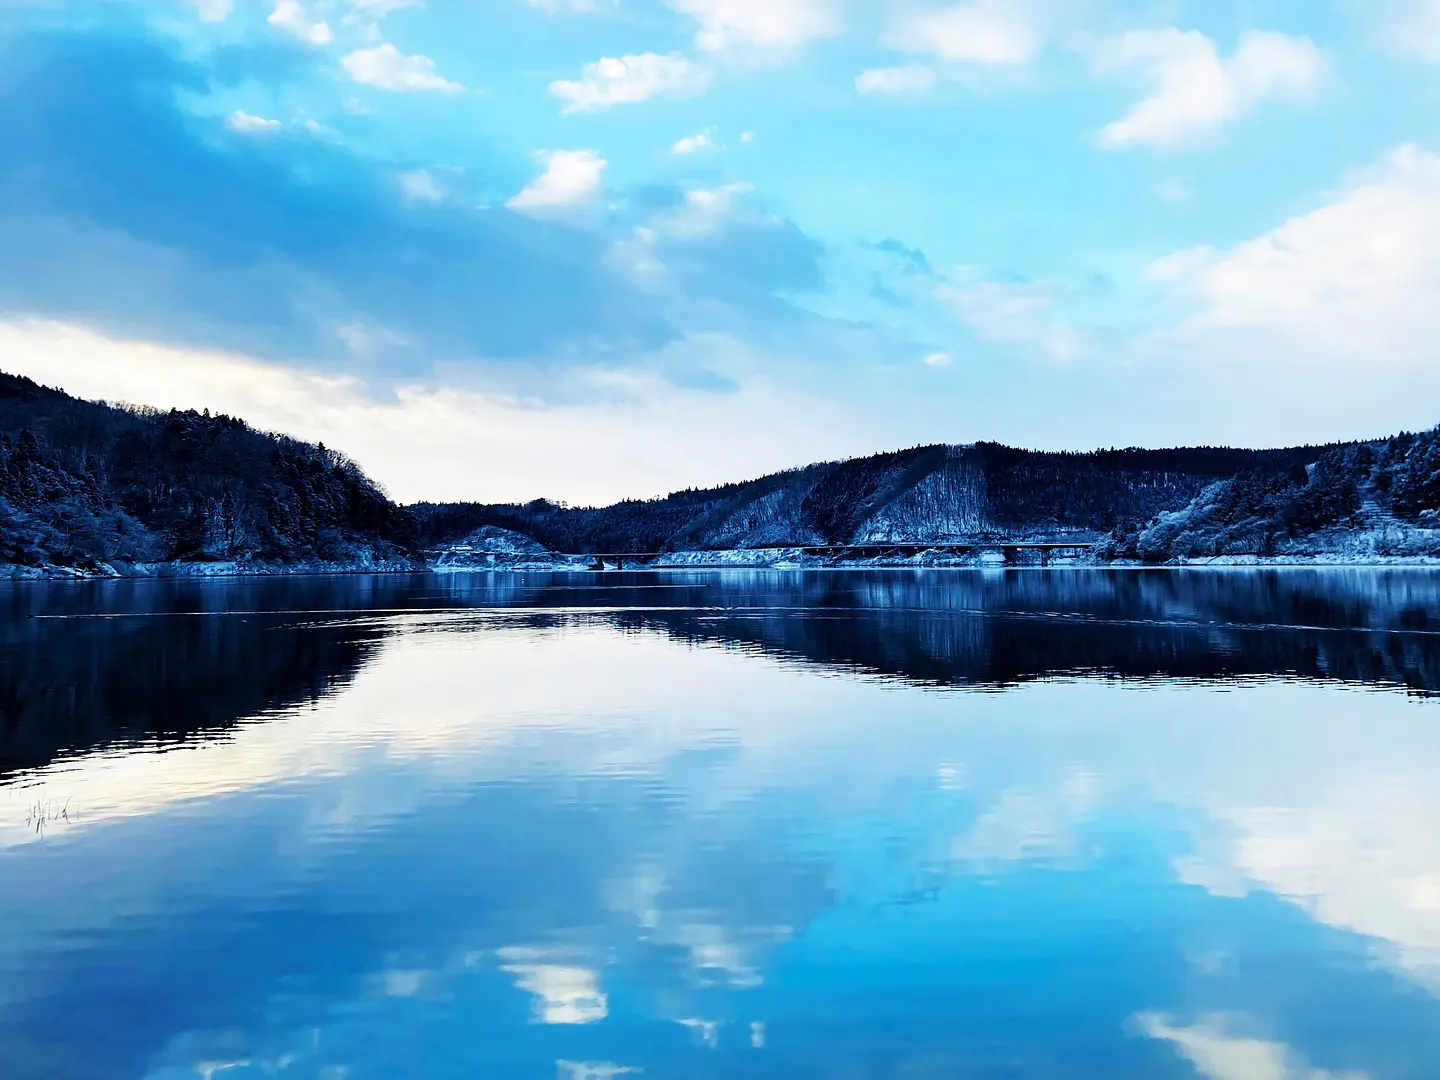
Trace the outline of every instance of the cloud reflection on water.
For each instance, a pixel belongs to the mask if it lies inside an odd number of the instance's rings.
[[[91,1016],[91,1045],[161,1076],[214,1061],[351,1069],[351,1075],[402,1075],[417,1031],[446,1062],[508,1076],[542,1057],[560,1071],[643,1069],[647,1075],[832,1075],[847,1062],[871,1060],[878,1074],[952,1075],[961,1066],[1025,1076],[1215,1076],[1323,1080],[1411,1076],[1440,1049],[1440,1001],[1423,990],[1436,941],[1440,741],[1428,700],[1314,680],[1133,682],[1070,676],[992,693],[939,693],[679,632],[649,611],[637,627],[621,611],[533,613],[391,615],[368,662],[328,697],[156,753],[120,748],[62,759],[12,779],[6,805],[39,788],[71,799],[77,820],[40,840],[0,817],[0,911],[0,971],[0,1036],[68,1076],[55,1044],[77,1036],[55,1016]],[[873,610],[832,614],[823,640],[864,644]],[[123,988],[147,1013],[123,1033],[106,1024]]]

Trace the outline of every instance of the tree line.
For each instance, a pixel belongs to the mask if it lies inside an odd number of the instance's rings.
[[[334,563],[402,554],[414,544],[414,516],[396,504],[345,455],[323,446],[255,430],[238,418],[188,410],[161,411],[83,401],[21,377],[0,373],[0,559],[13,564],[94,569],[102,565],[177,561],[236,560],[277,565],[311,561]]]
[[[190,410],[158,410],[83,401],[25,378],[0,373],[0,562],[31,566],[66,566],[87,570],[158,562],[227,560],[258,566],[357,565],[414,560],[487,526],[512,530],[562,552],[653,552],[781,545],[840,544],[875,538],[925,541],[995,537],[1083,536],[1100,541],[1101,555],[1157,562],[1215,554],[1274,554],[1308,535],[1365,526],[1378,516],[1405,525],[1421,545],[1440,523],[1440,429],[1374,441],[1268,450],[1201,447],[1154,450],[1131,448],[1078,453],[1034,452],[991,443],[925,446],[791,469],[754,480],[599,507],[573,507],[541,498],[524,504],[432,503],[400,507],[350,459],[333,449],[254,429],[241,419]]]

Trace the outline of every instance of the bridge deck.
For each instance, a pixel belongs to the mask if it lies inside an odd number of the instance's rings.
[[[875,542],[860,544],[784,544],[762,545],[750,548],[722,550],[759,552],[794,550],[808,555],[827,556],[875,556],[898,553],[916,554],[933,551],[951,554],[970,554],[981,551],[997,551],[1008,554],[1024,551],[1039,551],[1044,557],[1056,551],[1086,552],[1096,546],[1092,541],[939,541],[930,543],[910,542]],[[571,556],[618,562],[624,561],[640,562],[657,560],[675,552],[624,552],[620,553],[575,553]]]

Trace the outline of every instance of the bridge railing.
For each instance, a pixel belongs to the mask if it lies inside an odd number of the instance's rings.
[[[999,551],[1009,560],[1017,558],[1020,552],[1035,551],[1041,555],[1042,563],[1048,562],[1049,556],[1058,551],[1085,552],[1097,546],[1093,541],[995,541],[877,542],[857,544],[775,544],[728,550],[757,552],[795,550],[807,555],[823,557],[881,557],[888,554],[918,554],[932,551],[948,554],[971,554],[987,551]],[[650,563],[677,553],[671,552],[627,552],[623,553],[576,553],[566,557],[591,559],[602,565],[614,562],[618,569],[628,562],[633,564]]]

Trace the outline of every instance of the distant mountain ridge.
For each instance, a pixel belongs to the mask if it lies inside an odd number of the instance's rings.
[[[1096,543],[1103,557],[1162,562],[1177,558],[1304,553],[1307,538],[1364,527],[1362,507],[1369,505],[1402,540],[1394,554],[1426,554],[1440,544],[1440,534],[1430,536],[1440,492],[1440,436],[1432,432],[1371,442],[1261,450],[1204,447],[1161,450],[1126,449],[1078,453],[1034,452],[987,443],[930,446],[799,468],[743,483],[596,508],[572,508],[541,500],[522,505],[426,504],[414,505],[422,543],[442,547],[482,527],[500,527],[532,537],[556,551],[655,552],[726,550],[775,546],[991,540],[1083,540]]]
[[[473,568],[518,562],[544,563],[548,552],[699,553],[841,544],[1046,540],[1091,542],[1096,559],[1158,563],[1219,557],[1440,557],[1440,429],[1371,441],[1265,450],[1208,447],[1078,453],[1025,451],[991,443],[925,446],[791,469],[746,482],[593,508],[573,508],[541,499],[524,504],[396,504],[347,457],[323,446],[255,430],[238,418],[179,410],[162,411],[86,402],[20,377],[0,373],[0,573],[114,574]]]

